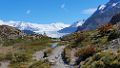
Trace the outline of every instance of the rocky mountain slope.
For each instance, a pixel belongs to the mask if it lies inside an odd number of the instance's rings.
[[[85,30],[91,30],[95,29],[99,26],[106,24],[111,20],[112,16],[116,15],[116,14],[120,13],[120,0],[110,0],[109,2],[103,5],[100,5],[92,16],[89,17],[82,26],[78,27],[78,31]]]

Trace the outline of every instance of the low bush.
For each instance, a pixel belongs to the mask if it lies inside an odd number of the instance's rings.
[[[75,43],[77,44],[84,40],[86,37],[84,34],[76,34],[76,38]]]
[[[92,55],[96,52],[96,48],[93,46],[88,46],[84,47],[78,50],[75,54],[76,57],[83,56],[84,57],[88,57]]]
[[[107,24],[103,26],[99,28],[98,27],[99,34],[102,36],[104,36],[110,33],[110,32],[113,28],[113,25],[111,24]]]

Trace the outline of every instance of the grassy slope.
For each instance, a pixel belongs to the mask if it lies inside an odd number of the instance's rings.
[[[66,53],[66,58],[69,59],[71,59],[67,56],[71,56],[69,54],[71,49],[77,48],[76,49],[76,53],[74,54],[78,56],[76,57],[84,56],[85,58],[89,58],[87,57],[94,55],[95,53],[103,51],[103,49],[104,49],[108,46],[105,46],[108,42],[115,39],[120,37],[119,27],[116,27],[112,25],[107,24],[109,25],[103,25],[105,26],[101,27],[98,29],[90,31],[77,32],[63,37],[62,40],[65,41],[69,41],[70,43],[70,44],[65,50],[67,54]],[[94,50],[95,48],[95,52]],[[95,66],[94,68],[96,68]]]

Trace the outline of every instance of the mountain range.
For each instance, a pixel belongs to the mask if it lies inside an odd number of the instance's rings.
[[[37,33],[42,34],[46,33],[48,36],[53,37],[60,37],[66,34],[67,33],[62,33],[56,32],[66,27],[71,26],[69,24],[65,24],[60,22],[58,23],[44,24],[31,23],[27,22],[17,21],[6,21],[0,20],[0,25],[8,25],[19,29],[26,32],[27,33],[34,33],[34,32]],[[33,32],[32,32],[32,31],[33,31]]]

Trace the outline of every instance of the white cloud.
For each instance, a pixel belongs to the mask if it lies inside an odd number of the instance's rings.
[[[89,8],[84,10],[81,12],[84,14],[92,14],[98,9],[96,8]]]
[[[60,5],[60,8],[66,12],[68,12],[68,9],[66,8],[66,4],[64,3]]]
[[[27,10],[26,13],[26,14],[30,14],[31,12],[31,10]]]
[[[64,3],[60,6],[63,10],[65,8],[65,4]]]

